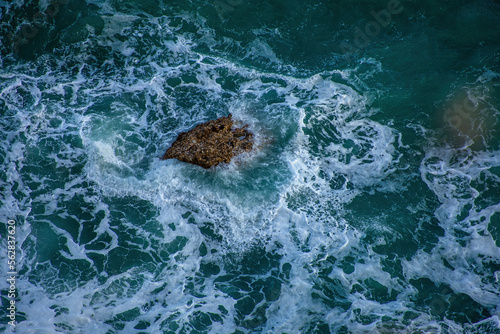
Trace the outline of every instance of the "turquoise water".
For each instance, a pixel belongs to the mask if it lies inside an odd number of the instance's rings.
[[[1,278],[0,332],[11,333],[420,333],[500,333],[500,4],[496,1],[400,1],[356,0],[330,1],[156,0],[22,2],[1,2],[0,122],[1,272],[8,272],[8,221],[16,222],[16,327],[8,325],[9,282]],[[229,113],[255,133],[257,149],[224,166],[206,170],[174,160],[159,160],[179,132]]]

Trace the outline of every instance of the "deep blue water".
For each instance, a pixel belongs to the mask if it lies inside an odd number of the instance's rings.
[[[9,274],[1,275],[0,333],[211,333],[215,334],[244,333],[500,333],[500,3],[496,1],[379,0],[307,1],[183,0],[88,0],[28,1],[0,1],[0,246],[1,273],[8,273],[9,223],[15,223],[16,255],[16,327],[9,325]],[[256,149],[228,164],[207,170],[174,160],[159,160],[180,132],[229,113],[255,133]]]

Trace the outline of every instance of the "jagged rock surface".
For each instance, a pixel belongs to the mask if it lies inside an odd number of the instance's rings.
[[[207,169],[222,162],[229,163],[234,156],[245,151],[251,150],[253,146],[253,134],[246,129],[247,125],[240,128],[233,128],[233,123],[231,113],[229,116],[206,122],[198,125],[190,131],[180,133],[172,145],[163,156],[162,160],[169,159],[177,159],[184,162],[195,164]]]

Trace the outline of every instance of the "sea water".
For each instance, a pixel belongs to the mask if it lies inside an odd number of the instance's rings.
[[[500,333],[500,10],[496,0],[417,1],[375,0],[351,1],[137,0],[34,1],[1,1],[0,137],[1,333],[22,333]],[[230,113],[255,134],[255,149],[226,164],[207,170],[175,160],[159,160],[179,132]],[[11,224],[15,224],[15,268],[8,268],[8,238]],[[16,298],[11,298],[7,273],[15,270]],[[11,299],[15,301],[15,323],[8,316]]]

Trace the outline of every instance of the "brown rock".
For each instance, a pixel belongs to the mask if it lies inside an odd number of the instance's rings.
[[[251,150],[253,146],[253,134],[246,129],[248,125],[238,128],[233,128],[233,123],[231,114],[227,117],[223,117],[197,125],[196,127],[189,131],[180,133],[172,145],[166,152],[161,160],[170,159],[177,159],[184,162],[195,164],[207,169],[222,162],[229,163],[233,157],[242,152]]]

